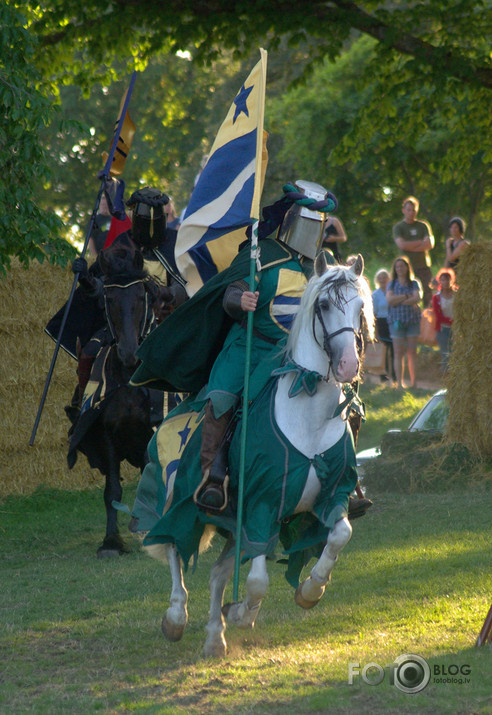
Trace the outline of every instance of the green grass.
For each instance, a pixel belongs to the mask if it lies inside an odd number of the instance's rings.
[[[429,390],[417,389],[405,391],[389,388],[386,383],[374,386],[364,382],[360,388],[360,395],[366,406],[367,420],[362,424],[359,434],[357,449],[359,451],[379,445],[384,434],[390,429],[407,429],[411,421],[436,390]]]
[[[222,546],[220,537],[199,561],[196,571],[187,573],[190,621],[180,643],[168,643],[161,634],[160,621],[167,607],[170,590],[169,572],[144,554],[128,535],[130,553],[116,560],[96,560],[96,550],[104,535],[103,487],[75,492],[41,489],[28,497],[11,497],[0,503],[0,712],[48,714],[135,713],[316,713],[492,713],[492,643],[477,649],[474,644],[491,603],[492,579],[490,552],[492,493],[475,487],[443,493],[400,494],[370,491],[375,504],[364,518],[353,521],[354,535],[338,560],[331,583],[318,607],[306,612],[296,606],[280,564],[269,564],[270,586],[253,631],[227,630],[228,656],[217,662],[201,657],[208,611],[208,581],[210,567]],[[360,448],[377,444],[388,427],[405,427],[431,393],[405,392],[363,385],[363,398],[369,407],[367,423],[362,427]],[[431,682],[423,692],[408,696],[389,683],[388,673],[381,685],[371,686],[358,677],[348,685],[348,663],[384,665],[409,652],[427,658],[432,670]],[[470,683],[434,683],[434,668],[470,665]],[[125,484],[124,501],[132,505],[136,483]],[[242,567],[240,593],[248,569]],[[129,517],[120,517],[123,534]],[[233,596],[229,585],[226,600]]]
[[[207,712],[347,712],[486,713],[492,711],[490,684],[492,646],[473,647],[490,604],[492,581],[490,558],[492,496],[478,493],[400,496],[389,494],[374,495],[375,505],[367,516],[354,522],[354,535],[340,558],[324,598],[316,608],[306,613],[296,606],[280,565],[270,564],[270,587],[254,631],[227,630],[229,653],[224,661],[214,662],[201,657],[207,616],[209,567],[218,554],[219,542],[201,558],[196,572],[185,577],[190,591],[190,622],[181,643],[167,643],[160,632],[160,620],[166,608],[171,585],[168,572],[139,551],[136,541],[128,555],[116,560],[98,561],[94,555],[102,534],[102,493],[98,490],[74,493],[42,490],[28,498],[9,498],[1,507],[1,641],[0,711],[47,713],[138,712],[152,713]],[[377,688],[357,680],[348,686],[348,662],[387,664],[403,653],[415,653],[428,659],[431,666],[470,664],[470,684],[430,684],[422,693],[407,696],[385,681]],[[131,502],[135,485],[126,488],[126,498]]]

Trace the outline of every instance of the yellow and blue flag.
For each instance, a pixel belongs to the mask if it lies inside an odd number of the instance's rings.
[[[219,130],[206,163],[197,181],[178,232],[175,251],[176,264],[183,278],[187,281],[186,289],[190,297],[209,279],[229,266],[237,253],[238,246],[245,238],[245,228],[259,218],[260,201],[267,161],[266,148],[263,134],[267,51],[260,49],[261,58],[244,83],[235,98],[224,121]]]
[[[115,123],[112,142],[118,131],[119,125],[125,109],[126,109],[121,127],[119,131],[118,139],[111,165],[110,172],[113,176],[122,174],[126,160],[129,154],[134,135],[136,130],[136,126],[130,116],[128,108],[136,75],[136,70],[132,76],[129,89],[124,94],[119,107],[118,117]],[[105,165],[110,155],[105,150],[102,154]]]

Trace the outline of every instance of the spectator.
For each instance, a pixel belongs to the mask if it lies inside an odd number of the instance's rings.
[[[414,277],[411,264],[406,257],[395,258],[392,269],[392,279],[386,290],[386,298],[389,306],[388,315],[388,320],[394,351],[394,366],[398,387],[404,388],[404,361],[406,352],[410,385],[414,388],[416,377],[416,352],[420,329],[421,312],[418,305],[422,296],[421,287]]]
[[[435,318],[436,339],[440,350],[442,369],[444,374],[447,370],[451,346],[451,341],[453,317],[453,306],[456,289],[455,284],[455,275],[452,268],[443,268],[438,273],[436,277],[439,283],[439,291],[432,298],[432,306]]]
[[[456,268],[462,254],[470,244],[470,242],[464,238],[464,236],[466,225],[463,219],[459,217],[455,217],[450,220],[448,227],[450,235],[446,240],[446,249],[445,268],[457,269]]]
[[[168,232],[171,229],[177,231],[180,225],[180,220],[177,214],[173,198],[169,196],[169,203],[165,206],[166,222]]]
[[[386,373],[381,376],[381,381],[388,381],[391,375],[392,381],[396,383],[396,376],[394,366],[394,356],[393,345],[390,334],[388,320],[388,313],[389,307],[386,298],[386,292],[390,277],[389,273],[386,269],[382,268],[376,272],[374,280],[376,287],[372,294],[375,319],[376,335],[377,340],[383,343],[386,347],[386,364],[385,362]]]
[[[343,260],[339,251],[339,244],[347,241],[347,237],[342,222],[337,218],[333,216],[329,216],[326,220],[323,231],[322,248],[328,248],[332,252],[336,262],[340,264]]]
[[[425,308],[431,304],[432,292],[430,285],[432,277],[430,251],[434,246],[434,239],[430,225],[426,221],[418,220],[419,202],[414,196],[408,196],[402,203],[403,220],[393,226],[393,238],[401,254],[409,255],[415,275],[420,281],[423,287],[423,302]]]

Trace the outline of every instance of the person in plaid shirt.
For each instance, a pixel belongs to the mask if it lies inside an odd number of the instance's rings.
[[[419,306],[422,296],[422,287],[414,277],[412,267],[408,259],[404,257],[399,257],[394,260],[392,271],[392,279],[387,288],[386,297],[389,306],[388,313],[388,321],[394,348],[394,364],[398,387],[405,388],[403,381],[405,367],[404,362],[406,353],[411,388],[415,386],[416,353],[420,327],[421,312]]]

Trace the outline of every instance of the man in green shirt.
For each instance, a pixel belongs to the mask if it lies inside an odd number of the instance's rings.
[[[429,285],[432,279],[430,251],[434,248],[434,239],[430,225],[425,221],[417,220],[419,208],[419,200],[412,196],[408,196],[402,203],[403,220],[394,225],[392,233],[396,245],[401,255],[406,254],[410,260],[415,275],[422,284],[424,307],[429,307],[432,296],[432,291]]]

